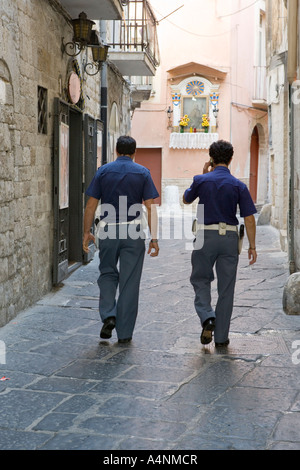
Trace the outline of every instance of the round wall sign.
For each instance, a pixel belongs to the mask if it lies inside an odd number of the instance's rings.
[[[79,103],[78,102],[81,94],[81,85],[79,76],[74,72],[71,72],[68,82],[68,92],[70,100],[73,104]]]

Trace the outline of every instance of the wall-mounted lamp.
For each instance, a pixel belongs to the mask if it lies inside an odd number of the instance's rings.
[[[92,48],[93,62],[84,64],[84,71],[89,75],[96,75],[101,69],[102,64],[106,61],[109,47],[101,41],[99,33],[92,28],[95,23],[87,18],[86,14],[82,12],[77,19],[72,20],[73,30],[73,40],[65,44],[62,39],[62,51],[68,55],[74,57],[81,53],[86,47]]]
[[[82,52],[89,43],[90,41],[92,31],[92,27],[95,23],[91,20],[88,19],[86,14],[82,11],[77,19],[72,19],[73,33],[73,40],[65,44],[63,41],[64,38],[62,38],[62,51],[73,58]]]
[[[172,113],[173,115],[173,109],[172,111],[171,106],[169,106],[166,112],[167,113],[168,121],[168,128],[169,128],[173,127],[171,123]]]
[[[218,118],[219,108],[218,109],[219,98],[219,94],[214,92],[210,94],[210,102],[212,106],[213,110],[213,114],[216,119]]]
[[[215,106],[214,106],[213,110],[213,114],[216,119],[218,118],[219,109]]]
[[[99,34],[96,30],[92,30],[90,42],[88,45],[92,50],[93,62],[85,64],[84,68],[85,72],[89,75],[96,75],[101,69],[102,65],[107,59],[108,52],[109,46],[102,42]]]

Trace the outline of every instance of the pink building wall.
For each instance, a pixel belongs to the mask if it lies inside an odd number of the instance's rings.
[[[264,9],[264,1],[254,5],[250,0],[218,0],[211,2],[200,0],[191,0],[176,12],[165,19],[161,19],[183,4],[181,0],[151,0],[151,5],[159,22],[158,31],[161,59],[161,64],[153,81],[153,94],[149,101],[143,102],[140,108],[135,110],[132,122],[132,135],[136,138],[139,149],[156,147],[161,148],[162,198],[165,186],[177,184],[180,194],[190,184],[194,175],[202,172],[203,165],[208,159],[208,149],[174,149],[169,146],[171,132],[175,129],[170,129],[167,113],[169,107],[173,110],[172,123],[176,127],[179,122],[173,122],[176,111],[172,101],[172,87],[187,78],[208,81],[215,87],[219,86],[219,112],[216,129],[212,129],[218,134],[218,138],[231,141],[235,149],[235,156],[231,168],[232,174],[250,184],[251,137],[254,127],[258,124],[260,139],[259,162],[264,171],[258,186],[267,187],[261,181],[267,179],[267,110],[262,101],[254,103],[254,95],[256,70],[260,9]],[[183,76],[174,76],[174,69],[191,63],[196,65],[179,71]],[[200,71],[207,70],[201,66],[205,66],[215,70],[220,79],[215,79],[210,69],[209,77]],[[257,196],[257,202],[264,202],[267,197],[265,188]],[[173,70],[172,74],[167,72]]]

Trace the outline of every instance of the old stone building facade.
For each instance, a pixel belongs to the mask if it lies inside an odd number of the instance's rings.
[[[0,327],[8,322],[20,311],[36,301],[67,276],[70,271],[85,261],[82,250],[82,220],[85,202],[85,189],[97,168],[109,154],[109,159],[113,158],[115,138],[119,135],[129,133],[131,124],[131,103],[130,84],[108,59],[99,72],[92,76],[87,74],[85,65],[91,61],[91,52],[88,47],[74,57],[66,53],[66,44],[73,37],[72,22],[73,13],[67,6],[73,2],[54,0],[1,0],[0,5],[0,228]],[[98,16],[93,19],[98,30],[107,13],[108,20],[122,19],[122,4],[120,0],[106,0],[98,3],[91,0],[77,5],[97,12]],[[106,111],[103,115],[104,98]]]
[[[269,124],[269,135],[270,199],[270,221],[280,232],[281,248],[287,252],[288,246],[288,220],[287,216],[289,205],[289,92],[289,88],[286,78],[287,68],[287,9],[284,1],[267,1],[267,66],[268,74],[267,78],[268,88]]]
[[[266,4],[267,20],[267,70],[270,140],[269,139],[271,196],[270,201],[270,220],[272,225],[279,229],[282,249],[288,252],[289,271],[290,277],[284,290],[283,305],[287,314],[300,314],[300,162],[300,141],[299,137],[300,119],[299,81],[300,51],[299,35],[300,27],[300,10],[298,0],[268,0]]]

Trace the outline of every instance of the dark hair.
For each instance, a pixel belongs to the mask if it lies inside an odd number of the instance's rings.
[[[117,141],[116,148],[117,153],[120,155],[132,155],[135,153],[136,149],[136,140],[129,136],[120,136]]]
[[[218,140],[220,141],[215,142],[210,146],[209,150],[209,154],[215,164],[224,164],[228,165],[234,153],[233,147],[231,143],[223,140]]]

